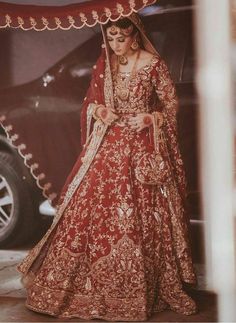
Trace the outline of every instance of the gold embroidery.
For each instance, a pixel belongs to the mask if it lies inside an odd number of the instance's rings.
[[[135,7],[135,0],[129,0],[129,2],[130,8],[134,9]]]
[[[22,26],[24,24],[24,20],[20,17],[18,15],[17,20],[19,25]]]
[[[25,155],[26,160],[28,160],[32,159],[33,155],[30,153]]]
[[[79,15],[81,19],[82,22],[85,23],[86,23],[87,19],[84,13],[80,13]]]
[[[9,125],[5,127],[6,131],[11,131],[13,127],[11,126],[13,125]],[[18,135],[16,135],[13,137],[17,139],[18,137]],[[13,140],[15,140],[14,138]],[[17,136],[17,137],[16,138],[16,136]]]
[[[37,24],[37,22],[35,18],[31,17],[29,17],[30,23],[32,27],[35,27]]]
[[[60,26],[61,25],[61,21],[60,18],[56,17],[54,17],[55,22],[57,26]]]
[[[93,10],[92,13],[93,19],[96,20],[97,20],[99,16],[98,15],[97,11]]]
[[[47,18],[43,17],[41,19],[43,24],[46,26],[50,25],[49,24],[49,20],[48,22]]]
[[[132,76],[132,77],[124,75],[123,77],[127,77],[129,80],[129,99],[125,100],[121,99],[119,95],[119,80],[120,76],[113,72],[114,92],[114,98],[116,110],[119,114],[128,114],[144,112],[152,112],[150,105],[146,104],[151,96],[153,89],[153,85],[150,79],[150,73],[159,60],[156,56],[153,56],[150,63],[137,70]]]
[[[14,24],[16,23],[11,19],[10,13],[5,15],[5,23],[0,24],[0,28],[5,28],[9,27],[20,28],[24,30],[29,30],[33,29],[37,31],[61,29],[63,30],[67,30],[72,28],[79,29],[83,28],[85,26],[92,27],[96,25],[97,23],[104,24],[104,13],[99,15],[96,11],[92,11],[92,16],[93,20],[89,19],[84,13],[80,12],[79,14],[80,22],[76,22],[77,15],[73,16],[71,15],[67,16],[68,21],[66,25],[63,25],[61,19],[58,17],[51,18],[54,20],[56,27],[53,22],[53,27],[50,26],[51,22],[45,17],[41,17],[41,21],[33,17],[24,18],[19,16],[17,18],[18,25]],[[115,21],[119,19],[124,16],[128,16],[137,11],[143,8],[148,5],[150,5],[156,2],[156,0],[143,0],[142,4],[137,2],[134,0],[129,0],[129,9],[127,8],[124,9],[123,5],[119,3],[116,4],[116,12],[115,17],[111,20]],[[110,8],[104,8],[105,15],[109,18],[113,15]],[[26,27],[23,25],[28,25],[26,24],[29,23],[30,27]],[[42,28],[41,23],[44,23]]]
[[[9,15],[5,15],[6,22],[6,26],[10,27],[10,25],[12,22],[11,17]],[[4,27],[5,27],[5,26],[4,25]]]
[[[118,4],[116,5],[118,13],[123,13],[124,9],[123,7],[120,3],[116,3]]]
[[[82,160],[83,163],[78,172],[73,179],[67,191],[62,204],[58,207],[57,214],[54,219],[52,229],[53,229],[58,222],[74,193],[79,186],[81,182],[89,168],[95,156],[104,136],[106,132],[107,128],[107,127],[102,121],[98,120],[94,123],[94,128],[92,134],[91,139],[86,149],[85,155],[84,156]]]
[[[68,17],[67,15],[67,18],[69,22],[70,25],[73,26],[74,26],[75,20],[73,17],[69,15]]]
[[[110,9],[108,8],[104,8],[105,13],[107,17],[110,17],[111,15],[112,14]]]
[[[12,125],[7,125],[5,124],[6,118],[5,114],[0,117],[0,121],[1,125],[5,132],[9,141],[14,148],[16,148],[20,155],[23,159],[24,163],[29,169],[32,176],[36,179],[36,183],[39,188],[42,189],[43,196],[50,200],[51,201],[57,197],[57,195],[55,192],[51,192],[47,191],[52,187],[51,183],[43,184],[42,185],[41,180],[45,178],[45,174],[39,174],[34,172],[39,168],[39,164],[34,162],[33,163],[29,163],[29,162],[33,157],[32,153],[23,152],[27,150],[27,148],[26,144],[22,143],[16,143],[19,139],[19,135],[15,133],[12,133],[14,130]]]
[[[83,152],[82,166],[78,165],[79,170],[69,186],[62,203],[57,210],[57,215],[51,227],[46,234],[17,269],[26,275],[37,271],[33,285],[28,290],[27,306],[36,311],[67,318],[78,317],[85,319],[100,318],[109,320],[136,321],[147,320],[151,313],[162,310],[169,305],[172,309],[187,315],[196,312],[196,303],[183,291],[181,280],[194,283],[195,279],[189,247],[186,237],[187,227],[183,205],[176,183],[173,179],[162,185],[144,185],[133,174],[139,155],[150,148],[149,131],[145,129],[139,133],[129,128],[127,124],[115,123],[106,128],[97,120],[94,125],[94,130]],[[139,87],[139,91],[134,90],[129,98],[130,102],[126,106],[128,113],[134,113],[141,111],[151,112],[158,107],[143,106],[144,100],[148,101],[153,90],[159,96],[163,111],[163,116],[174,122],[177,101],[173,86],[163,65],[157,57],[153,66],[147,66],[138,72],[135,86]],[[106,76],[109,71],[106,64],[104,94],[106,104],[114,104],[107,94],[111,89],[112,80]],[[140,93],[139,102],[134,105],[137,93]],[[122,114],[119,104],[115,105],[117,110]],[[177,144],[173,149],[177,155]],[[66,306],[61,306],[66,298]],[[182,167],[180,155],[178,159]],[[164,125],[168,124],[166,119]]]
[[[96,106],[96,105],[92,103],[90,104],[89,105],[87,111],[87,123],[86,127],[87,131],[86,136],[86,143],[84,144],[87,144],[89,140],[90,131],[92,118],[95,106]]]

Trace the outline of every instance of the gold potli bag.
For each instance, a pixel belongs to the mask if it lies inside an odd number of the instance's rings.
[[[167,148],[165,142],[165,138],[164,133],[159,125],[159,112],[154,112],[153,115],[154,119],[153,126],[154,148],[140,152],[138,155],[138,161],[135,167],[135,176],[141,183],[151,185],[157,185],[163,184],[168,181],[171,177],[171,167],[168,154]]]

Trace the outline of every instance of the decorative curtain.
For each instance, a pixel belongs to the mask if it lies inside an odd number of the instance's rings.
[[[67,30],[74,28],[79,29],[85,26],[91,27],[98,23],[104,24],[109,20],[117,20],[122,16],[127,16],[134,12],[136,12],[148,5],[153,4],[156,0],[96,0],[92,0],[92,1],[69,5],[63,6],[49,6],[27,5],[9,4],[0,2],[0,28],[5,28],[9,27],[16,28],[20,28],[24,30],[31,30],[33,29],[37,31],[62,29]]]

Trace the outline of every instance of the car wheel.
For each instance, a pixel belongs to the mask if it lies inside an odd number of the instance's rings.
[[[21,171],[13,155],[6,152],[0,152],[0,247],[10,247],[18,245],[26,241],[33,234],[37,221],[32,199],[27,184],[23,179],[21,175]]]

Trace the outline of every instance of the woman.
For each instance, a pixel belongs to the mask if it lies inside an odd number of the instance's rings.
[[[102,27],[104,42],[101,55],[94,67],[91,83],[81,112],[81,135],[84,148],[63,188],[53,224],[41,241],[31,250],[29,254],[17,268],[23,275],[23,281],[28,291],[26,306],[32,310],[60,317],[79,317],[85,319],[98,318],[113,321],[145,321],[154,313],[169,308],[179,313],[189,315],[196,312],[196,303],[183,291],[182,282],[195,283],[195,279],[187,234],[187,223],[184,210],[185,184],[183,165],[178,148],[176,130],[176,115],[178,103],[174,86],[164,62],[155,50],[146,36],[140,20],[135,13],[128,18],[108,23]]]

